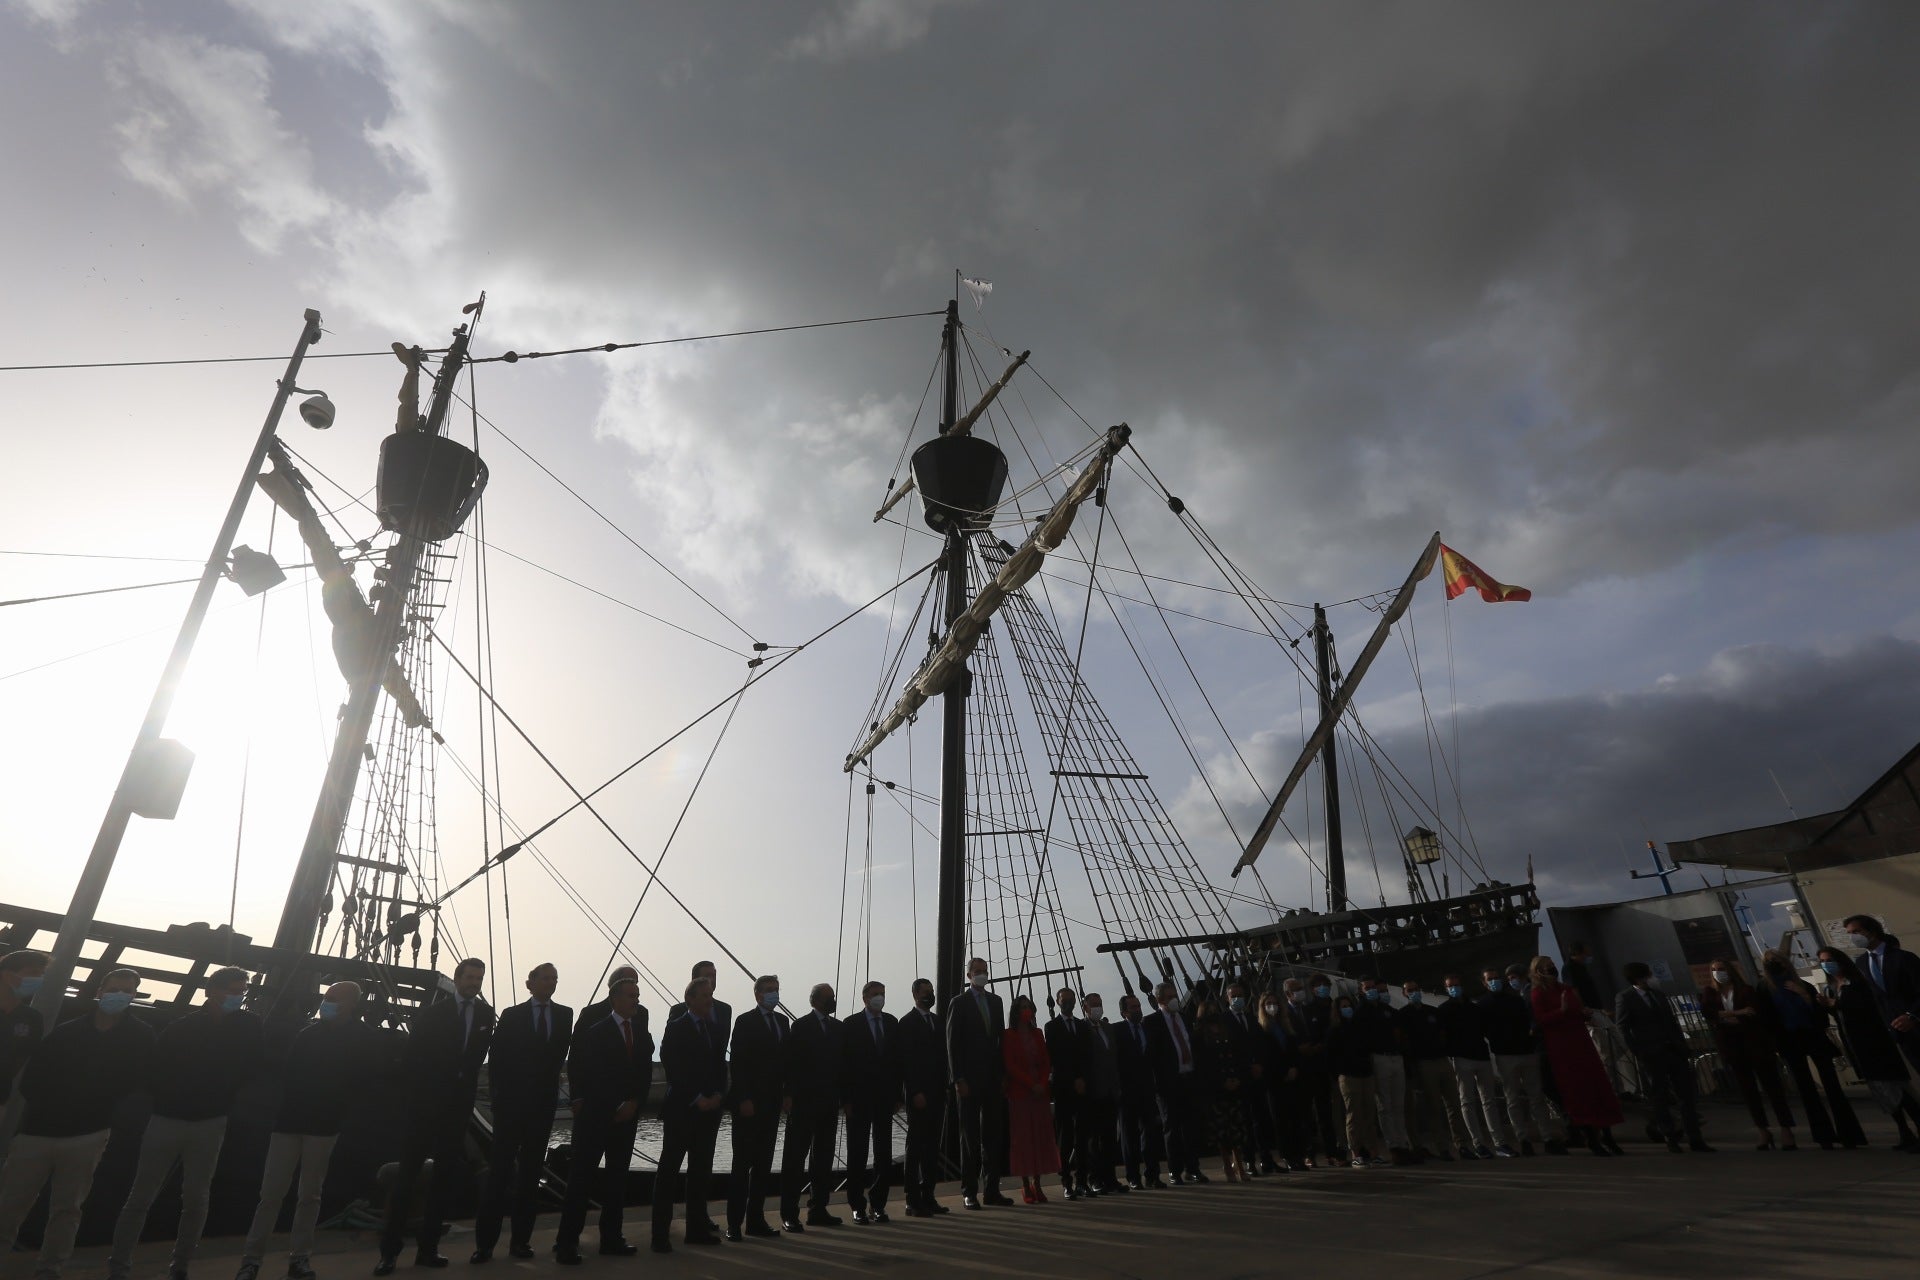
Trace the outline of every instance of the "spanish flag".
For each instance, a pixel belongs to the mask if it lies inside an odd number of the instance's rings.
[[[1476,589],[1485,602],[1530,601],[1531,590],[1501,583],[1461,555],[1443,544],[1441,548],[1441,558],[1446,598],[1450,600],[1472,589]]]

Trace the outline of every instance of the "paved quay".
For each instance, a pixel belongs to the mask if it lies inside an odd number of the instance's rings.
[[[1627,1157],[1601,1160],[1589,1154],[1363,1171],[1332,1169],[1226,1185],[1210,1163],[1208,1185],[1032,1206],[964,1213],[955,1194],[941,1197],[955,1212],[932,1221],[902,1217],[878,1227],[846,1226],[769,1240],[701,1247],[683,1245],[676,1222],[672,1256],[647,1252],[646,1209],[628,1212],[628,1233],[643,1249],[635,1259],[597,1258],[589,1226],[585,1266],[560,1268],[549,1255],[556,1217],[543,1216],[533,1261],[517,1262],[501,1254],[483,1268],[470,1266],[471,1223],[458,1223],[441,1248],[453,1261],[449,1280],[516,1280],[529,1275],[706,1277],[906,1275],[915,1280],[944,1276],[1202,1278],[1337,1275],[1454,1280],[1493,1276],[1750,1278],[1919,1276],[1920,1157],[1891,1149],[1892,1129],[1863,1115],[1874,1146],[1858,1151],[1755,1152],[1728,1111],[1714,1108],[1717,1154],[1675,1156],[1642,1140],[1625,1141]],[[314,1262],[322,1280],[368,1277],[377,1257],[373,1232],[323,1232]],[[207,1240],[192,1270],[193,1280],[230,1280],[237,1261],[238,1239]],[[163,1278],[169,1246],[156,1240],[142,1245],[134,1280]],[[103,1276],[104,1249],[81,1249],[69,1276]],[[282,1252],[261,1269],[265,1280],[285,1274]],[[405,1253],[395,1280],[434,1274],[410,1266]],[[24,1275],[31,1258],[17,1252],[10,1261]]]

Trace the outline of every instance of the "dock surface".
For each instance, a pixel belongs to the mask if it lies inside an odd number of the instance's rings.
[[[1714,1108],[1716,1154],[1676,1155],[1622,1130],[1626,1157],[1565,1156],[1366,1170],[1326,1169],[1227,1185],[1208,1161],[1209,1184],[1064,1203],[1053,1188],[1051,1204],[965,1212],[947,1183],[949,1216],[908,1219],[892,1204],[893,1222],[868,1228],[853,1225],[840,1195],[835,1210],[847,1224],[772,1240],[706,1247],[685,1245],[676,1221],[671,1255],[651,1254],[646,1208],[628,1210],[627,1234],[643,1251],[633,1259],[598,1258],[590,1224],[583,1267],[560,1267],[549,1254],[557,1218],[545,1214],[535,1237],[537,1259],[515,1262],[502,1251],[484,1267],[470,1266],[471,1222],[458,1223],[441,1248],[453,1261],[447,1280],[519,1280],[534,1275],[590,1280],[639,1275],[664,1277],[857,1276],[1143,1277],[1149,1280],[1320,1275],[1464,1280],[1492,1276],[1745,1278],[1750,1277],[1911,1277],[1920,1273],[1914,1230],[1920,1199],[1920,1156],[1893,1150],[1891,1126],[1864,1115],[1873,1145],[1857,1151],[1803,1149],[1759,1153],[1731,1110]],[[314,1264],[322,1280],[369,1277],[377,1257],[374,1232],[322,1232]],[[207,1239],[192,1269],[193,1280],[230,1280],[238,1261],[239,1239]],[[151,1240],[138,1252],[135,1280],[164,1278],[169,1245]],[[81,1249],[66,1274],[88,1280],[104,1275],[104,1247]],[[263,1280],[284,1276],[285,1252],[275,1252],[261,1269]],[[404,1253],[395,1280],[422,1280],[435,1272],[414,1268]],[[7,1270],[28,1273],[31,1255],[15,1253]]]

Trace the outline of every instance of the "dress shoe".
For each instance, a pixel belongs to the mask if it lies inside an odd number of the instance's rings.
[[[1117,1182],[1109,1182],[1097,1189],[1102,1194],[1122,1194],[1130,1192],[1133,1188],[1126,1184]]]
[[[685,1235],[685,1242],[690,1245],[709,1246],[719,1246],[722,1242],[722,1237],[720,1233],[715,1231],[696,1231]]]
[[[698,1224],[694,1224],[695,1232],[716,1236],[720,1234],[720,1225],[709,1218]]]
[[[744,1238],[741,1229],[730,1226],[725,1229],[723,1234],[725,1240],[731,1243],[738,1243],[743,1242]]]
[[[1675,1138],[1667,1138],[1664,1141],[1666,1147],[1669,1152],[1675,1154],[1685,1154],[1685,1149],[1679,1140]]]
[[[1195,1171],[1189,1175],[1189,1182],[1196,1184],[1205,1184],[1210,1182],[1210,1178],[1201,1172]]]
[[[1168,1189],[1168,1184],[1158,1176],[1147,1178],[1141,1189]]]
[[[654,1239],[651,1243],[651,1250],[657,1254],[668,1254],[674,1251],[669,1240]]]
[[[393,1255],[381,1254],[372,1273],[377,1277],[391,1276],[397,1268],[397,1257]]]
[[[908,1205],[904,1211],[907,1217],[925,1218],[934,1216],[930,1209],[917,1205]]]
[[[1012,1207],[1013,1201],[998,1190],[989,1192],[981,1198],[983,1204],[992,1207]]]
[[[534,1248],[528,1243],[514,1243],[509,1246],[509,1255],[515,1259],[528,1260],[532,1259],[536,1256]]]
[[[1548,1139],[1545,1143],[1546,1154],[1563,1156],[1569,1154],[1567,1143],[1563,1140],[1557,1139]]]
[[[556,1263],[563,1266],[579,1266],[583,1264],[583,1257],[576,1246],[555,1244],[553,1251]]]
[[[814,1227],[837,1227],[843,1225],[843,1219],[825,1210],[810,1211],[805,1221],[807,1226]]]
[[[1261,1174],[1273,1174],[1279,1171],[1279,1166],[1276,1162],[1269,1158],[1264,1158],[1259,1161],[1257,1172]]]
[[[469,1262],[473,1265],[479,1265],[491,1262],[493,1251],[487,1248],[476,1248],[470,1255]]]
[[[1313,1166],[1309,1163],[1303,1162],[1298,1160],[1290,1160],[1286,1162],[1286,1169],[1290,1172],[1308,1172]]]
[[[615,1241],[603,1242],[598,1246],[598,1253],[603,1256],[619,1256],[624,1257],[637,1255],[638,1246],[624,1239],[620,1239]]]
[[[1711,1147],[1702,1139],[1693,1139],[1688,1145],[1690,1151],[1697,1153],[1716,1153],[1716,1149]]]
[[[1187,1182],[1185,1175],[1175,1173],[1170,1175],[1170,1182],[1172,1186],[1184,1186]]]
[[[799,1234],[804,1233],[806,1227],[797,1219],[782,1219],[782,1230],[788,1233]]]
[[[1521,1144],[1520,1153],[1522,1157],[1532,1157],[1536,1155],[1534,1145],[1531,1140],[1523,1140]]]
[[[1085,1193],[1077,1189],[1070,1184],[1062,1188],[1064,1198],[1070,1201],[1076,1200],[1082,1197]]]
[[[764,1220],[757,1220],[746,1224],[744,1228],[744,1234],[749,1237],[760,1238],[777,1238],[780,1232]]]
[[[431,1269],[447,1268],[450,1264],[450,1260],[437,1252],[417,1252],[413,1259],[413,1266]]]
[[[884,1224],[892,1220],[883,1208],[874,1208],[870,1210],[868,1215],[870,1224]]]
[[[951,1212],[950,1207],[942,1204],[935,1200],[930,1199],[924,1206],[930,1213],[936,1216],[946,1215]]]
[[[979,1200],[975,1196],[968,1195],[963,1198],[963,1209],[970,1211],[977,1211],[981,1210],[982,1206]]]
[[[852,1216],[855,1224],[864,1226],[871,1224],[873,1220],[865,1210],[856,1210]]]

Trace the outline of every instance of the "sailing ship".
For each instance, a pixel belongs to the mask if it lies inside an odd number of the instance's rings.
[[[1530,884],[1485,883],[1458,895],[1433,868],[1463,843],[1428,801],[1430,820],[1401,842],[1410,901],[1363,907],[1348,894],[1337,752],[1342,733],[1353,736],[1355,688],[1434,562],[1438,534],[1398,592],[1379,594],[1380,622],[1342,680],[1325,608],[1313,607],[1313,685],[1321,718],[1249,839],[1232,838],[1235,877],[1256,863],[1307,770],[1320,764],[1324,837],[1318,859],[1298,834],[1293,841],[1326,883],[1326,910],[1299,910],[1222,882],[1184,838],[1084,674],[1089,615],[1099,599],[1134,649],[1104,576],[1103,531],[1118,528],[1109,491],[1123,467],[1226,565],[1229,587],[1289,663],[1303,641],[1138,455],[1127,424],[1092,431],[1072,455],[1007,494],[1008,456],[987,434],[1013,428],[995,406],[1030,358],[1022,352],[962,410],[962,373],[971,355],[956,295],[943,310],[938,431],[912,451],[910,478],[890,488],[874,519],[907,523],[895,510],[913,493],[941,555],[883,598],[925,577],[921,608],[885,660],[874,702],[840,765],[874,805],[883,796],[939,843],[933,979],[943,1004],[960,991],[967,957],[988,957],[996,983],[1009,990],[1087,985],[1094,954],[1111,963],[1127,992],[1170,980],[1189,993],[1236,978],[1266,984],[1293,972],[1425,979],[1533,953],[1538,903]],[[118,966],[138,968],[158,1020],[185,1012],[211,968],[236,964],[259,976],[249,998],[273,1027],[295,1028],[310,1016],[325,982],[351,978],[367,989],[370,1020],[393,1029],[451,985],[440,973],[443,911],[462,888],[503,867],[552,825],[582,811],[619,836],[591,801],[627,771],[587,791],[544,823],[517,829],[450,887],[425,875],[439,853],[431,762],[443,740],[430,715],[439,621],[459,544],[485,555],[483,538],[455,539],[482,504],[488,467],[445,430],[484,294],[444,349],[394,345],[404,369],[394,430],[379,446],[375,538],[337,544],[301,465],[275,432],[321,320],[310,310],[68,911],[0,904],[0,950],[41,946],[55,957],[40,998],[48,1015],[88,999],[95,978]],[[271,944],[204,923],[154,930],[94,918],[114,854],[132,816],[173,817],[192,755],[163,736],[169,705],[216,586],[280,573],[268,557],[233,544],[248,498],[257,488],[295,525],[314,569],[347,692],[302,849]],[[941,699],[938,791],[887,777],[892,752],[933,698]],[[334,1181],[367,1196],[398,1127],[386,1122],[341,1145]],[[1085,573],[1078,635],[1069,643],[1042,566],[1072,540]],[[755,643],[742,693],[803,651]],[[257,1161],[265,1124],[235,1123],[225,1161]],[[1077,919],[1061,871],[1079,867],[1096,922]],[[924,654],[895,694],[890,682],[904,669],[930,604]],[[314,426],[332,425],[332,404],[312,393],[299,411]],[[1170,719],[1203,782],[1206,770],[1165,697]],[[1168,619],[1137,564],[1129,569],[1160,621]],[[453,659],[497,712],[486,681]],[[1096,524],[1088,544],[1076,540],[1076,518]],[[1083,956],[1078,936],[1099,932],[1095,952]],[[474,1119],[476,1149],[487,1134],[484,1110]]]

